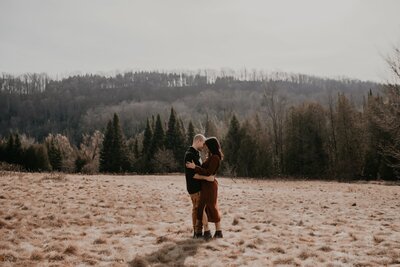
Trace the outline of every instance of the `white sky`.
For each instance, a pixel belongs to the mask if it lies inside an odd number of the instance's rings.
[[[263,0],[145,0],[141,1],[127,0],[58,0],[0,0],[0,72],[18,73],[27,72],[46,72],[52,75],[72,73],[77,71],[94,73],[138,69],[151,69],[162,70],[185,69],[189,70],[230,68],[239,70],[243,68],[276,71],[296,72],[331,77],[343,76],[365,80],[384,81],[388,75],[383,57],[389,54],[394,46],[400,46],[400,0],[282,0],[271,1]]]

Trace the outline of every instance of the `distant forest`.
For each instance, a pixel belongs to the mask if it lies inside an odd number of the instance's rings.
[[[106,124],[115,112],[119,115],[124,132],[129,138],[144,131],[146,118],[152,115],[160,114],[163,121],[166,121],[171,106],[177,111],[186,125],[191,120],[197,130],[203,131],[207,118],[216,123],[222,135],[226,132],[227,125],[232,115],[236,114],[241,121],[256,114],[262,119],[266,114],[263,104],[265,90],[273,86],[277,88],[280,95],[285,96],[289,106],[305,102],[315,102],[327,106],[330,97],[337,98],[338,92],[343,93],[350,98],[357,108],[361,108],[367,94],[371,90],[375,95],[379,92],[381,85],[376,83],[345,79],[339,80],[325,79],[304,75],[281,73],[265,74],[256,72],[228,73],[222,72],[201,71],[197,73],[128,72],[110,77],[95,75],[74,76],[58,80],[52,80],[45,74],[24,74],[16,77],[5,73],[0,78],[0,136],[6,137],[11,131],[23,133],[41,142],[49,133],[66,135],[75,145],[80,144],[84,133],[92,133],[96,130],[104,130]]]
[[[50,170],[91,173],[103,172],[112,173],[128,172],[143,173],[158,173],[183,171],[183,155],[195,132],[220,138],[225,155],[220,174],[245,177],[274,177],[281,176],[334,179],[377,179],[398,180],[400,167],[400,92],[398,84],[384,84],[347,79],[333,80],[298,74],[247,72],[223,72],[201,71],[197,73],[129,72],[109,77],[98,75],[80,75],[52,81],[46,74],[26,74],[16,77],[4,73],[0,79],[0,161],[21,165],[27,170],[35,171]]]

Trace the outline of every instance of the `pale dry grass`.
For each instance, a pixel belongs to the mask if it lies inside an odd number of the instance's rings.
[[[191,201],[185,189],[184,176],[110,176],[104,175],[92,176],[53,174],[28,174],[7,172],[0,176],[0,266],[251,266],[400,266],[400,187],[368,183],[351,184],[313,181],[265,181],[220,179],[219,195],[224,239],[208,241],[192,240],[191,211]]]

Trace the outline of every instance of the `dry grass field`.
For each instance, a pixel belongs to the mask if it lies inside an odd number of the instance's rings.
[[[193,240],[190,215],[191,203],[186,191],[183,175],[173,176],[115,176],[99,175],[93,176],[49,174],[3,173],[0,178],[0,266],[202,266],[400,266],[400,186],[391,186],[372,183],[353,184],[315,181],[269,181],[220,179],[219,198],[222,214],[223,240]],[[214,226],[210,225],[213,233]]]

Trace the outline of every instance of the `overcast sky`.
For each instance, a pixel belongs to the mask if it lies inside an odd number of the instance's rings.
[[[181,69],[195,70],[209,68],[218,70],[222,68],[240,69],[244,68],[271,71],[285,71],[331,77],[343,76],[365,80],[384,81],[387,75],[383,57],[389,54],[394,46],[400,46],[400,1],[396,0],[279,0],[274,1],[232,0],[145,0],[141,1],[97,0],[42,0],[0,0],[0,72],[16,73],[29,72],[44,72],[63,75],[77,71],[93,73],[142,69],[168,70]]]

